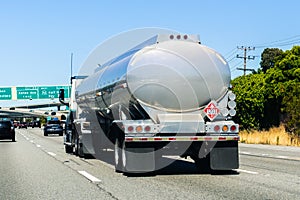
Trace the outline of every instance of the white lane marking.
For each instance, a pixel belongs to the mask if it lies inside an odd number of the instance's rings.
[[[241,151],[240,154],[253,156],[257,156],[269,158],[285,159],[290,160],[295,160],[300,161],[300,157],[283,156],[280,155],[276,156],[278,155],[266,154],[260,154],[245,152]]]
[[[47,152],[48,154],[54,157],[55,155],[56,157],[56,154],[52,152]]]
[[[42,145],[36,144],[36,147],[40,148],[41,146]]]
[[[250,174],[255,174],[255,175],[260,173],[252,171],[251,171],[240,169],[236,169],[237,172],[242,172]]]
[[[78,173],[79,173],[88,179],[92,182],[94,183],[101,182],[101,180],[93,176],[85,171],[78,171]]]
[[[276,158],[286,159],[290,159],[289,158],[288,156],[276,156]]]
[[[31,140],[29,141],[32,143],[35,141]]]
[[[240,151],[240,154],[252,155],[251,154],[250,152],[244,152]]]

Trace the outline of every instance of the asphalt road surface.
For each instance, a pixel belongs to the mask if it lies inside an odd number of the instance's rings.
[[[156,173],[139,176],[126,176],[119,173],[115,173],[113,165],[113,151],[104,152],[102,160],[92,159],[85,159],[64,153],[63,138],[55,135],[44,137],[42,129],[34,128],[17,130],[17,142],[12,142],[0,139],[0,199],[20,199],[24,200],[43,199],[120,199],[138,199],[152,199],[236,199],[300,199],[300,148],[294,147],[285,147],[261,145],[240,145],[240,169],[228,172],[211,174],[202,174],[198,172],[190,159],[179,159],[175,157],[166,157],[162,159],[176,159],[173,164]]]

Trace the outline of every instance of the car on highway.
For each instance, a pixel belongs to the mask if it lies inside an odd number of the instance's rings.
[[[48,136],[50,134],[59,134],[59,136],[63,136],[63,128],[61,124],[60,120],[49,120],[45,126],[44,127],[44,136]]]
[[[0,139],[11,139],[13,143],[14,141],[15,143],[15,129],[13,123],[10,121],[0,121]]]
[[[27,122],[20,122],[18,125],[19,130],[20,129],[23,128],[27,129],[28,125],[27,126]]]
[[[34,128],[36,127],[41,128],[41,124],[40,121],[35,121],[31,122],[31,127]]]
[[[19,121],[15,121],[13,122],[14,128],[17,128],[20,122]]]

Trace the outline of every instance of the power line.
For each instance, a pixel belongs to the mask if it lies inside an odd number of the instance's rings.
[[[244,61],[244,68],[237,68],[237,70],[243,70],[244,72],[244,76],[246,75],[246,71],[253,71],[253,69],[247,69],[246,64],[247,66],[247,60],[254,60],[255,58],[255,56],[247,56],[247,51],[254,50],[255,50],[255,47],[251,47],[241,46],[242,47],[237,47],[238,49],[243,50],[244,53],[243,56],[238,55],[235,57],[240,58],[242,58]]]
[[[235,48],[233,49],[229,52],[224,55],[224,56],[227,60],[233,55],[237,52],[237,49]]]
[[[230,71],[235,71],[237,66],[238,66],[243,62],[241,61],[237,63],[233,66],[231,68],[230,66]]]
[[[297,35],[287,38],[274,41],[260,44],[256,45],[256,48],[263,48],[273,46],[273,47],[276,46],[285,46],[293,44],[300,43],[300,35]]]

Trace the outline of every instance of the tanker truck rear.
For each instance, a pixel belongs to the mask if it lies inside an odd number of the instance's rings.
[[[72,95],[71,93],[69,123],[65,138],[66,152],[76,154],[80,156],[95,155],[101,155],[103,149],[113,148],[116,172],[130,172],[134,173],[154,171],[166,166],[166,159],[161,158],[166,155],[172,155],[192,158],[199,170],[231,170],[239,167],[238,148],[238,137],[239,126],[231,119],[236,113],[235,95],[230,91],[230,72],[228,64],[222,56],[215,51],[201,44],[198,36],[194,35],[157,35],[141,43],[97,68],[91,76],[72,77]]]

